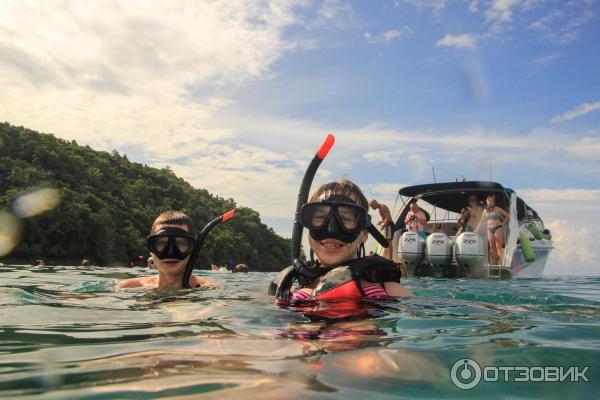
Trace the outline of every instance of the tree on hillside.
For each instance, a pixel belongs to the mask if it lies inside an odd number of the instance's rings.
[[[30,263],[37,258],[44,258],[56,263],[75,264],[84,257],[91,258],[97,265],[122,265],[135,256],[146,255],[145,238],[154,219],[159,213],[168,209],[177,209],[189,214],[198,230],[213,218],[236,206],[232,199],[226,200],[213,195],[203,189],[196,189],[173,173],[169,168],[158,169],[132,162],[115,151],[111,153],[93,150],[88,146],[80,146],[74,141],[65,141],[48,134],[44,134],[3,123],[0,127],[0,209],[10,209],[13,201],[18,195],[36,188],[57,188],[61,194],[61,203],[56,209],[36,217],[22,220],[24,237],[6,261]],[[277,271],[289,263],[290,241],[277,235],[261,221],[258,212],[241,206],[232,222],[219,226],[210,236],[199,258],[201,267],[206,267],[212,263],[222,264],[229,260],[246,263],[253,271]]]

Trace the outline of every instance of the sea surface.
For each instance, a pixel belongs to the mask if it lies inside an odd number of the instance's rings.
[[[492,281],[416,278],[403,281],[417,297],[399,301],[321,304],[304,308],[277,307],[265,291],[274,274],[258,273],[239,274],[196,272],[220,282],[221,288],[188,290],[117,290],[114,283],[121,279],[154,273],[147,270],[122,268],[1,266],[0,272],[0,398],[81,399],[152,399],[156,398],[279,399],[514,398],[596,398],[600,387],[600,277],[550,277],[534,280]],[[477,377],[477,367],[486,374],[473,389],[460,389],[453,381],[450,373],[455,362],[464,364],[454,371],[460,385],[470,385]],[[531,379],[555,379],[560,367],[566,382],[515,382],[527,372]],[[496,367],[505,367],[494,382]],[[519,375],[510,367],[521,367]]]

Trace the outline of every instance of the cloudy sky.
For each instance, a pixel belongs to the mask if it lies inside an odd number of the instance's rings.
[[[192,184],[260,211],[264,221],[283,234],[289,233],[299,181],[307,162],[328,132],[336,134],[336,145],[323,165],[317,183],[344,176],[365,187],[368,195],[392,204],[401,185],[432,182],[432,166],[439,181],[452,181],[464,174],[468,179],[490,179],[490,164],[493,179],[517,190],[542,216],[554,234],[557,247],[546,270],[550,274],[600,274],[600,248],[593,238],[600,237],[600,44],[600,2],[596,0],[415,0],[345,2],[341,0],[103,1],[1,1],[0,8],[0,119],[106,150],[116,149],[133,160],[161,167],[168,165]]]

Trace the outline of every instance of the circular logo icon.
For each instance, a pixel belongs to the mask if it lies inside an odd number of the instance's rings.
[[[482,375],[481,369],[478,363],[474,360],[465,358],[457,361],[453,364],[450,373],[453,384],[460,389],[467,390],[476,387],[480,382]]]

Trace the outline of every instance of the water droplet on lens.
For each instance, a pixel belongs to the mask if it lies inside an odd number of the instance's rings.
[[[16,198],[13,203],[13,211],[19,218],[28,218],[51,210],[57,207],[60,202],[60,192],[56,189],[44,188],[29,192],[21,195]]]
[[[5,211],[0,211],[0,257],[8,255],[18,244],[20,240],[20,232],[21,232],[19,220],[9,213]]]

